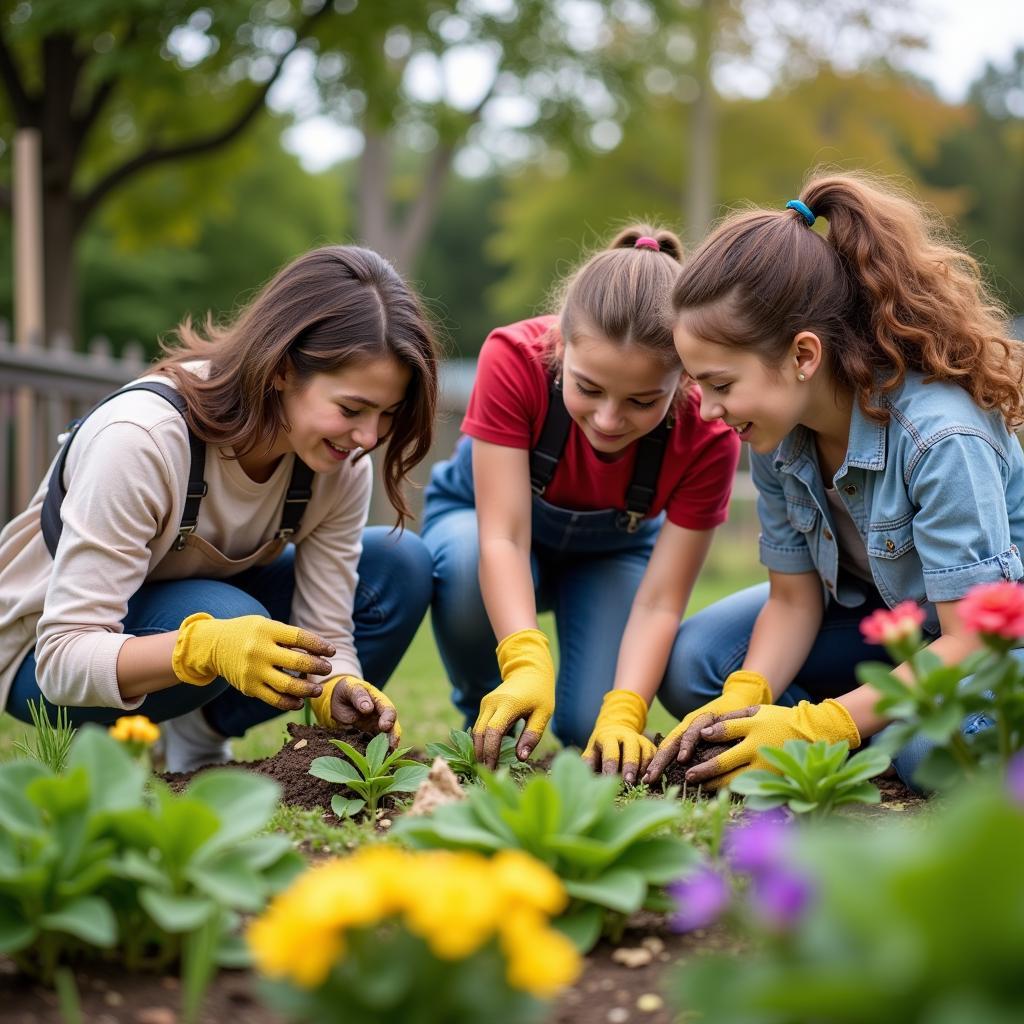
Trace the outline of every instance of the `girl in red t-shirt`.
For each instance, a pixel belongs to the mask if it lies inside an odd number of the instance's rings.
[[[619,770],[632,782],[654,751],[642,733],[649,704],[668,673],[681,619],[716,526],[724,521],[739,450],[737,435],[723,424],[701,421],[698,396],[686,385],[672,339],[671,289],[678,273],[681,245],[672,233],[641,226],[625,230],[567,281],[559,315],[533,318],[493,331],[484,343],[460,441],[452,458],[436,466],[426,493],[423,537],[434,559],[433,628],[459,708],[471,722],[478,757],[494,766],[502,737],[522,718],[526,723],[517,745],[519,759],[528,758],[553,714],[555,733],[564,744],[586,745],[585,755],[596,768]],[[561,657],[557,681],[546,637],[537,629],[537,611],[554,609]]]

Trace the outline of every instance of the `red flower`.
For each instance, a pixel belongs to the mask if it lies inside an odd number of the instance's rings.
[[[979,585],[971,589],[959,604],[957,610],[962,623],[969,631],[1010,640],[1024,638],[1024,587],[1012,582],[1001,581],[995,583]]]
[[[905,601],[891,609],[881,609],[862,620],[859,627],[862,634],[869,643],[888,645],[919,639],[921,625],[925,619],[924,611],[912,601]]]

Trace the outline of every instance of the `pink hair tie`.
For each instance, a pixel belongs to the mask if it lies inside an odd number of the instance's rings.
[[[655,238],[648,236],[641,236],[634,242],[634,248],[645,248],[654,251],[660,251],[660,244]]]

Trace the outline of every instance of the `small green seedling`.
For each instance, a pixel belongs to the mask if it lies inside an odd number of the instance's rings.
[[[452,729],[449,734],[450,744],[436,742],[427,744],[427,752],[430,757],[442,757],[456,775],[465,780],[474,780],[479,779],[482,766],[476,759],[472,735],[468,731]],[[510,735],[502,738],[497,768],[513,769],[520,764],[516,755],[516,739]]]
[[[60,706],[56,710],[55,721],[51,721],[46,711],[44,700],[41,696],[37,704],[29,699],[27,704],[34,728],[31,743],[21,740],[14,742],[15,749],[25,756],[37,761],[47,767],[55,774],[61,774],[65,767],[76,729],[69,723],[67,707]]]
[[[824,817],[841,805],[851,803],[873,804],[880,802],[880,792],[868,780],[884,771],[890,763],[889,755],[871,746],[849,758],[848,742],[831,743],[821,740],[811,743],[805,740],[788,740],[781,749],[761,746],[760,753],[763,758],[776,767],[781,774],[766,770],[745,771],[730,784],[731,791],[746,797],[746,804],[754,810],[765,810],[786,804],[793,813]]]
[[[345,741],[334,739],[330,740],[349,760],[328,756],[315,758],[309,770],[309,774],[327,781],[341,784],[359,795],[355,800],[339,794],[332,798],[331,805],[333,812],[340,818],[352,817],[365,807],[372,819],[382,797],[390,793],[414,792],[427,775],[427,766],[403,757],[409,748],[403,748],[388,754],[388,736],[382,733],[374,737],[367,746],[365,757]]]

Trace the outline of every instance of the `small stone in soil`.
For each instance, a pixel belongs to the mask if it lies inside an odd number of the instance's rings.
[[[169,1008],[165,1007],[153,1007],[140,1008],[135,1015],[136,1024],[176,1024],[177,1018],[175,1012]]]
[[[652,951],[643,947],[635,948],[621,947],[614,950],[611,956],[612,960],[629,968],[636,968],[648,965],[653,961]]]
[[[308,739],[300,739],[294,743],[293,748],[295,750],[300,750],[304,748],[308,745]]]
[[[638,998],[636,1005],[638,1010],[645,1013],[651,1013],[661,1009],[663,1005],[663,1001],[661,997],[654,993],[645,993]]]
[[[629,1019],[629,1011],[622,1007],[616,1007],[609,1010],[606,1018],[609,1024],[625,1024]]]
[[[657,936],[646,936],[641,942],[641,946],[650,951],[653,955],[657,955],[663,952],[665,948],[664,941]]]

